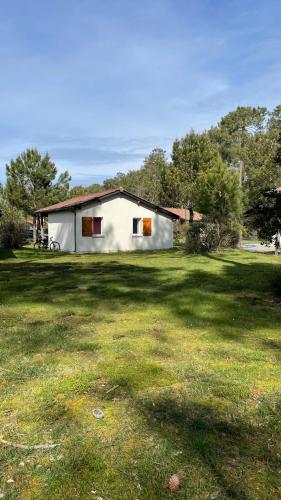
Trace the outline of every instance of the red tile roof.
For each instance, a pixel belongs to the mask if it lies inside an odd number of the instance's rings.
[[[125,190],[122,188],[116,188],[104,191],[91,194],[78,196],[43,208],[37,210],[35,213],[40,214],[46,214],[59,211],[70,209],[76,206],[80,206],[84,204],[98,199],[102,199],[113,194],[118,193],[122,193],[128,197],[145,205],[148,206],[154,210],[161,212],[171,218],[176,219],[180,218],[180,216],[172,210],[161,207]]]
[[[188,209],[180,208],[176,208],[170,207],[165,209],[179,216],[182,220],[187,220],[187,222],[190,218],[190,212]],[[202,220],[202,216],[203,217],[201,213],[194,211],[193,218],[194,221],[198,221]]]
[[[96,199],[110,194],[121,190],[116,188],[114,189],[110,189],[105,191],[93,193],[92,194],[82,195],[51,205],[50,206],[39,209],[35,212],[39,213],[46,213],[54,211],[58,211],[62,209],[70,208]]]

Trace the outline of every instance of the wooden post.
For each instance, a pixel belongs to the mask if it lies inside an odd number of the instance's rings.
[[[36,214],[33,219],[33,242],[34,244],[37,240],[38,230],[38,215]]]
[[[43,242],[44,240],[44,216],[42,215],[40,215],[40,233],[42,240]]]

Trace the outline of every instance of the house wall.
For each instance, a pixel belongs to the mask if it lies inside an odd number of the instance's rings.
[[[54,240],[60,242],[61,250],[66,251],[74,251],[74,212],[57,212],[55,213],[50,213],[48,216],[48,234],[49,242],[52,236]]]
[[[137,250],[147,250],[171,248],[173,245],[173,221],[169,218],[137,203],[137,202],[127,199],[123,194],[119,196],[101,203],[95,203],[77,211],[76,216],[76,252],[107,252]],[[65,251],[74,251],[74,212],[59,212],[49,214],[48,225],[49,223],[49,236],[51,236],[61,244],[61,249]],[[93,217],[95,216],[103,218],[102,225],[102,236],[96,236],[86,237],[82,236],[82,217]],[[133,217],[144,219],[149,216],[152,220],[152,236],[133,236],[132,232],[133,228]]]

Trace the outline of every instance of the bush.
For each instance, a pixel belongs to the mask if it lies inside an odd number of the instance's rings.
[[[235,248],[238,246],[240,239],[240,225],[237,223],[228,223],[228,224],[221,226],[220,227],[220,231],[221,235],[220,242],[219,246],[223,248]]]
[[[188,223],[186,222],[182,223],[181,221],[176,221],[174,224],[174,241],[178,243],[183,243],[184,245],[186,238],[186,234],[188,226]]]
[[[25,221],[23,216],[20,211],[7,205],[3,209],[3,213],[0,219],[0,246],[7,248],[17,248],[23,245],[25,241],[24,235]]]
[[[186,243],[186,249],[188,253],[194,253],[211,252],[221,248],[236,247],[239,242],[239,224],[223,224],[225,225],[211,222],[203,221],[194,223],[190,226],[187,232]]]
[[[202,222],[194,223],[188,228],[186,240],[186,249],[188,253],[196,253],[209,252],[218,248],[219,242],[219,228],[218,224]]]

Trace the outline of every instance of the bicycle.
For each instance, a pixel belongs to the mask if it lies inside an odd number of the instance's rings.
[[[60,244],[51,237],[49,243],[47,238],[42,238],[42,236],[39,236],[37,240],[34,244],[34,248],[40,250],[44,249],[48,249],[52,251],[60,251]]]

